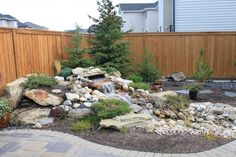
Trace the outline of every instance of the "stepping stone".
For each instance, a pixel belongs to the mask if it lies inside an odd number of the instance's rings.
[[[236,93],[232,92],[225,92],[224,95],[230,97],[236,97]]]
[[[187,90],[177,90],[176,93],[181,94],[189,94],[189,91]]]
[[[203,91],[199,91],[199,93],[204,94],[212,94],[214,92],[211,90],[201,90]]]

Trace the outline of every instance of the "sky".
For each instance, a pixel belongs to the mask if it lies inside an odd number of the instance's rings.
[[[82,28],[88,28],[94,22],[88,18],[88,14],[94,17],[98,17],[97,5],[96,0],[0,0],[0,14],[9,14],[13,16],[22,22],[32,22],[39,25],[47,27],[51,30],[59,31],[70,30],[75,28],[75,24],[78,24]],[[112,0],[114,5],[121,3],[152,3],[157,0]]]

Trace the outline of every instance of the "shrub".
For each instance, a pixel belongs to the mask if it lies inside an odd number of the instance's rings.
[[[101,67],[100,69],[103,71],[105,71],[110,74],[117,71],[117,69],[113,67]]]
[[[153,58],[151,54],[149,53],[148,52],[146,48],[144,51],[144,53],[142,57],[142,62],[139,66],[139,74],[143,80],[143,81],[148,82],[152,82],[159,79],[160,78],[160,74],[158,70],[157,69],[153,63],[152,65],[152,58]]]
[[[0,118],[4,116],[5,112],[9,112],[10,110],[10,106],[9,108],[10,101],[6,98],[2,97],[1,99],[0,97]]]
[[[135,88],[133,89],[140,89],[149,90],[150,89],[150,85],[146,83],[140,82],[138,83],[132,83],[128,86]]]
[[[92,109],[95,113],[99,119],[106,119],[113,118],[117,116],[125,114],[130,112],[131,110],[129,106],[126,102],[120,100],[114,99],[106,99],[102,100],[98,100],[100,101],[96,103],[92,106]]]
[[[193,92],[197,92],[201,89],[201,85],[199,84],[193,84],[189,85],[185,88],[188,89],[188,90]]]
[[[195,68],[195,72],[193,74],[193,78],[199,81],[203,81],[208,80],[211,75],[212,75],[213,71],[209,66],[207,62],[206,64],[204,61],[203,55],[204,57],[204,51],[202,48],[200,51],[200,59],[197,63],[196,61]]]
[[[74,47],[70,48],[66,48],[66,52],[70,55],[69,56],[68,60],[63,60],[61,63],[63,68],[69,67],[70,68],[84,67],[88,67],[92,65],[92,63],[90,59],[86,58],[85,57],[86,54],[88,54],[88,50],[86,49],[82,49],[81,47],[81,43],[83,39],[82,35],[80,33],[80,29],[77,25],[74,34],[71,39],[72,42]]]
[[[165,96],[166,100],[164,101],[164,105],[160,107],[163,107],[161,108],[172,109],[170,110],[175,111],[179,112],[183,110],[184,109],[188,108],[190,101],[185,97],[180,95],[176,96],[167,95]]]
[[[78,122],[76,122],[76,123],[72,125],[71,130],[77,132],[86,131],[92,128],[92,126],[89,120],[82,120]]]
[[[29,76],[26,82],[22,83],[22,85],[24,88],[35,89],[33,88],[46,87],[51,87],[57,84],[58,83],[54,77],[50,77],[46,75],[38,74],[40,75],[33,75]]]
[[[129,47],[129,43],[123,39],[124,32],[120,31],[123,24],[122,17],[118,16],[117,15],[116,9],[111,0],[100,0],[102,1],[97,1],[98,7],[99,16],[98,18],[94,18],[90,16],[89,17],[93,20],[96,25],[95,29],[91,31],[93,34],[92,39],[91,37],[89,41],[90,45],[90,54],[91,54],[96,65],[99,66],[106,68],[107,67],[111,67],[116,69],[122,73],[123,74],[125,74],[128,70],[130,59],[129,55],[130,53]]]
[[[142,80],[142,77],[137,74],[134,74],[130,75],[127,79],[131,80],[135,83],[142,82],[143,78]]]
[[[65,78],[65,80],[68,76],[72,75],[72,69],[70,68],[64,68],[59,74],[59,76],[61,76]]]

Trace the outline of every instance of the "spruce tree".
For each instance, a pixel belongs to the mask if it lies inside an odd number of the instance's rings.
[[[71,39],[73,46],[72,48],[67,48],[65,49],[69,56],[68,60],[63,60],[62,63],[62,67],[65,68],[72,68],[83,67],[87,67],[91,65],[91,61],[87,58],[85,58],[85,55],[88,54],[88,50],[86,49],[81,48],[81,43],[83,39],[82,35],[80,33],[80,29],[77,25],[74,33]]]
[[[111,0],[100,0],[102,1],[97,1],[99,14],[99,18],[94,18],[90,16],[89,16],[96,24],[96,26],[94,30],[92,30],[93,35],[89,41],[90,45],[90,52],[93,57],[95,64],[104,68],[114,68],[124,74],[127,70],[129,62],[130,62],[129,55],[129,45],[126,41],[122,40],[122,38],[124,34],[121,30],[121,28],[123,24],[121,17],[117,16],[117,11],[116,13],[115,7],[112,3]]]

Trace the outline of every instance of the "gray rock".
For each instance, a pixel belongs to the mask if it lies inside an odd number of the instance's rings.
[[[79,109],[74,109],[69,112],[69,117],[71,117],[77,119],[81,119],[86,116],[91,114],[92,113],[91,109],[87,108],[77,108]]]
[[[63,105],[68,106],[72,106],[73,105],[71,101],[69,100],[65,100],[63,103]]]
[[[192,123],[191,126],[192,128],[196,129],[200,129],[201,125],[196,123]]]
[[[45,91],[36,89],[32,89],[32,90],[27,91],[24,93],[24,97],[25,96],[37,103],[38,105],[43,106],[55,106],[60,105],[63,101],[63,99],[54,95],[50,94]]]
[[[82,98],[78,99],[82,102],[86,102],[88,100],[84,97],[80,97]]]
[[[104,96],[106,95],[101,92],[97,90],[94,90],[92,93],[92,95],[96,96],[98,99],[104,97],[106,97]]]
[[[183,126],[185,126],[184,121],[182,120],[177,120],[176,123],[176,125]]]
[[[148,109],[153,109],[154,106],[150,103],[147,103],[146,106]]]
[[[175,73],[170,75],[170,79],[173,79],[171,80],[178,82],[183,81],[187,78],[186,77],[183,72],[177,72],[179,73]]]
[[[211,115],[209,115],[205,118],[209,121],[214,121],[215,120],[215,116]]]
[[[171,110],[170,115],[171,120],[172,119],[176,119],[177,117],[177,115],[173,112]]]
[[[80,100],[80,96],[78,94],[70,93],[66,93],[66,99],[72,101],[79,101]]]
[[[87,93],[82,96],[87,99],[88,99],[88,100],[92,98],[92,95],[89,93]]]
[[[233,121],[235,121],[236,119],[236,114],[231,114],[230,116],[229,114],[229,119]]]
[[[89,107],[93,106],[91,105],[93,104],[89,102],[85,102],[84,105],[84,106]]]
[[[65,81],[64,77],[57,76],[53,77],[59,82],[64,82]]]
[[[12,82],[7,84],[4,90],[4,95],[11,101],[10,108],[12,110],[13,110],[18,106],[21,101],[23,94],[23,87],[20,85],[23,83],[28,79],[25,78],[20,78]]]
[[[72,73],[77,76],[78,75],[83,75],[86,69],[79,67],[74,69],[73,68]]]
[[[60,109],[61,107],[65,112],[69,112],[71,108],[69,107],[71,106],[64,105],[60,105]]]
[[[130,106],[133,112],[136,113],[140,113],[143,108],[140,106],[136,104],[130,104]]]
[[[177,96],[177,93],[174,91],[163,91],[165,92],[151,93],[150,95],[151,97],[155,102],[161,100],[163,101],[166,100],[165,96],[167,95],[172,96]]]
[[[179,112],[178,115],[179,118],[183,120],[186,120],[186,116],[181,112]]]
[[[79,108],[81,105],[82,104],[76,103],[73,105],[73,108]]]

